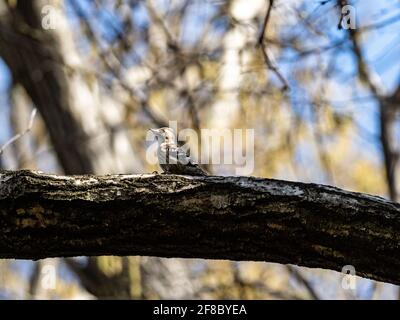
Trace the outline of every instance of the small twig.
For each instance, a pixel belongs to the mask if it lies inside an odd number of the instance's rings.
[[[264,19],[263,25],[260,36],[259,35],[258,44],[260,45],[264,44],[263,43],[264,38],[268,22],[269,22],[270,14],[271,14],[274,1],[275,0],[269,0],[269,5],[267,10],[266,15]]]
[[[30,131],[33,125],[34,120],[38,109],[34,108],[31,113],[27,129],[21,133],[19,133],[15,135],[4,144],[0,149],[0,155],[2,155],[5,149],[10,145],[16,141],[21,138]]]
[[[273,63],[270,58],[267,52],[267,50],[264,39],[268,23],[272,9],[274,1],[275,0],[269,0],[269,4],[265,18],[263,24],[262,30],[258,39],[258,43],[257,43],[260,47],[262,52],[265,63],[269,69],[275,73],[279,79],[283,84],[282,92],[283,91],[285,91],[289,89],[289,85],[287,81],[278,69]]]

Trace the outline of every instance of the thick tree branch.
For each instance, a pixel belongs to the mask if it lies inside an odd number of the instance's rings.
[[[28,171],[0,171],[0,258],[36,259],[61,256],[130,255],[146,255],[166,257],[186,257],[241,260],[253,260],[285,263],[336,270],[341,270],[344,265],[354,265],[358,275],[382,281],[400,284],[400,205],[376,196],[351,192],[328,186],[249,177],[198,177],[163,175],[58,176]]]

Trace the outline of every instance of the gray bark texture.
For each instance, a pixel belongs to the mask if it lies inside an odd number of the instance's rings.
[[[148,256],[263,261],[329,269],[340,271],[344,265],[354,265],[357,275],[400,285],[400,204],[375,196],[347,191],[328,186],[250,177],[223,177],[219,176],[197,177],[170,175],[105,175],[58,176],[23,170],[19,171],[0,171],[0,258],[37,259],[52,257],[112,255],[144,255]]]

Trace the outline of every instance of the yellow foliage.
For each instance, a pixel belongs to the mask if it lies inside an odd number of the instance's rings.
[[[361,158],[353,164],[353,169],[351,170],[352,188],[358,191],[372,194],[383,195],[386,189],[384,177],[384,173],[381,167],[366,158]]]

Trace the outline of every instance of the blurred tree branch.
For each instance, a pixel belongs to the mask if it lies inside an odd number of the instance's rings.
[[[11,145],[15,142],[21,138],[31,130],[33,125],[37,110],[38,109],[34,108],[31,113],[27,127],[25,130],[16,134],[11,138],[4,144],[0,147],[0,156],[1,156],[6,148]]]
[[[396,115],[400,113],[400,83],[392,94],[386,93],[378,75],[374,74],[369,68],[365,58],[360,39],[362,33],[357,29],[349,28],[348,35],[352,45],[352,49],[357,62],[358,72],[358,77],[363,84],[370,90],[379,106],[381,135],[380,136],[384,159],[384,164],[389,196],[394,201],[399,201],[398,178],[400,170],[399,162],[400,156],[400,151],[396,147]],[[345,0],[338,0],[338,4],[339,8],[350,3]]]
[[[377,280],[399,284],[400,280],[398,254],[400,242],[400,205],[379,197],[346,191],[328,186],[246,177],[197,177],[158,175],[58,176],[23,170],[19,171],[2,171],[0,178],[2,182],[0,190],[0,257],[5,258],[37,259],[56,256],[135,255],[147,255],[167,257],[189,257],[217,259],[268,261],[339,270],[345,265],[354,265],[358,275]]]
[[[272,9],[274,2],[274,0],[269,0],[269,3],[267,11],[264,20],[261,32],[258,40],[258,44],[260,47],[265,63],[268,68],[269,69],[276,74],[276,75],[282,83],[283,85],[282,91],[285,91],[289,89],[289,85],[285,78],[281,73],[279,70],[271,60],[271,59],[267,51],[265,36],[266,31]]]
[[[288,264],[287,269],[290,273],[295,278],[297,282],[303,286],[307,291],[310,296],[313,300],[320,300],[320,298],[316,291],[308,280],[302,275],[301,271],[289,265]]]

